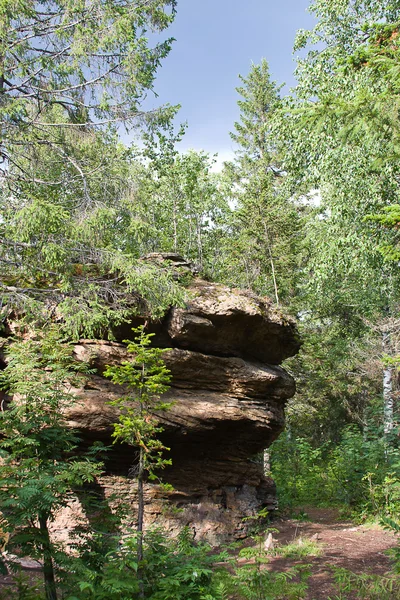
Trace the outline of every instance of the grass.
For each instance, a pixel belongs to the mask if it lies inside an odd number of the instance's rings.
[[[302,558],[310,556],[320,556],[322,553],[322,549],[320,545],[313,541],[308,539],[298,538],[298,539],[284,546],[275,549],[275,554],[281,556],[285,558]]]

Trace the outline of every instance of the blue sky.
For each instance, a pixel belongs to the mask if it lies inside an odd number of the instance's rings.
[[[238,116],[237,100],[238,96],[234,88],[239,85],[238,74],[247,75],[251,62],[258,63],[264,57],[268,60],[273,79],[279,83],[286,83],[289,89],[294,83],[293,73],[295,66],[292,51],[295,32],[301,28],[312,28],[314,20],[307,10],[311,0],[196,0],[178,0],[178,11],[175,22],[167,32],[176,39],[169,57],[164,60],[157,77],[155,88],[160,97],[150,102],[154,106],[161,103],[182,104],[178,121],[188,121],[189,128],[181,145],[182,151],[189,148],[202,149],[212,153],[219,152],[222,159],[229,156],[234,148],[229,135]]]

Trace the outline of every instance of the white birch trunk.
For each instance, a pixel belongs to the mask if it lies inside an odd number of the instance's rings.
[[[263,471],[265,476],[266,476],[270,475],[271,469],[270,458],[270,454],[268,449],[265,449],[263,453]]]
[[[383,407],[384,429],[385,436],[393,430],[394,424],[394,409],[393,386],[393,367],[385,366],[383,373]],[[384,332],[382,341],[383,351],[387,356],[390,352],[390,333]]]

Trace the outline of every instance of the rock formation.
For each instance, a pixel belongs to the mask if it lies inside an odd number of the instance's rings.
[[[299,342],[294,324],[283,316],[266,300],[244,292],[195,278],[190,285],[187,305],[183,308],[173,308],[160,323],[152,324],[155,345],[171,349],[165,352],[165,361],[173,376],[171,389],[166,396],[166,401],[173,401],[173,407],[159,417],[163,427],[163,441],[171,450],[172,465],[162,477],[174,487],[174,492],[164,492],[157,486],[148,485],[146,513],[148,521],[156,521],[162,513],[162,523],[172,528],[179,524],[190,524],[198,537],[205,537],[213,541],[244,535],[246,528],[243,518],[254,514],[263,507],[275,508],[275,491],[273,481],[265,477],[257,455],[270,445],[283,429],[285,402],[294,394],[295,386],[292,377],[278,365],[299,350]],[[116,410],[106,402],[124,392],[102,376],[105,365],[116,364],[129,358],[121,339],[129,336],[129,330],[117,333],[118,341],[82,340],[76,345],[75,352],[78,359],[88,361],[97,369],[84,388],[76,391],[80,399],[67,415],[69,423],[78,429],[86,441],[101,439],[109,443]],[[107,489],[124,486],[124,478],[135,457],[132,448],[115,445],[107,465],[107,474],[102,483]],[[125,486],[134,489],[131,482],[126,481]],[[133,497],[132,520],[135,510]]]

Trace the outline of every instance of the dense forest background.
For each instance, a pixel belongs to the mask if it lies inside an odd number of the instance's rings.
[[[315,0],[311,7],[317,22],[313,31],[299,31],[294,44],[301,56],[296,67],[297,86],[284,97],[279,82],[271,81],[267,59],[252,65],[237,89],[240,117],[230,133],[238,151],[219,173],[213,172],[213,157],[202,151],[178,152],[187,124],[179,125],[179,107],[168,106],[147,113],[142,108],[145,96],[155,85],[156,71],[171,48],[170,38],[151,46],[149,32],[164,32],[175,16],[176,0],[77,2],[73,0],[32,2],[2,0],[0,7],[0,111],[3,123],[0,150],[0,283],[2,321],[19,314],[21,327],[27,322],[41,329],[56,321],[63,340],[106,335],[135,310],[157,319],[171,304],[183,302],[184,289],[168,269],[142,262],[139,257],[154,252],[176,252],[194,264],[203,277],[271,297],[284,313],[296,317],[303,342],[300,354],[286,365],[297,379],[298,393],[287,410],[287,429],[271,449],[271,470],[277,482],[282,507],[307,502],[342,503],[362,514],[397,515],[400,501],[398,427],[400,329],[399,310],[400,138],[399,115],[400,91],[400,3],[392,0]],[[136,131],[136,143],[126,145],[120,140],[123,128]]]

